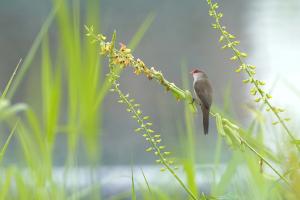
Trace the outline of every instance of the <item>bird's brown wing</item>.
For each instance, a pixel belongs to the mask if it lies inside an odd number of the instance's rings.
[[[200,99],[203,106],[209,110],[212,102],[212,88],[210,83],[207,79],[204,79],[196,81],[195,86],[194,84],[194,89],[197,96]]]
[[[203,115],[203,122],[204,134],[208,134],[209,124],[209,114],[210,108],[212,101],[212,89],[210,84],[208,80],[206,79],[197,80],[194,86],[195,92],[197,96],[200,100],[202,113]]]

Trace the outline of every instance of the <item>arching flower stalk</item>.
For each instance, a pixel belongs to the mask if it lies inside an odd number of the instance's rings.
[[[197,200],[197,198],[192,192],[184,183],[176,173],[175,171],[178,167],[174,165],[174,159],[170,158],[171,152],[164,149],[166,148],[162,143],[161,135],[152,129],[152,122],[149,121],[150,117],[143,115],[139,104],[135,102],[135,99],[131,98],[129,94],[125,94],[120,90],[118,81],[119,75],[114,72],[119,68],[123,68],[132,63],[133,63],[133,57],[130,53],[130,49],[127,49],[125,45],[121,44],[121,47],[119,51],[115,50],[114,46],[116,38],[116,33],[114,33],[111,42],[104,43],[101,47],[101,54],[107,53],[109,60],[109,67],[110,71],[107,75],[109,80],[112,84],[111,92],[115,92],[119,97],[118,103],[125,104],[127,108],[126,109],[127,112],[130,113],[132,118],[137,121],[138,126],[135,130],[135,132],[141,135],[145,138],[149,145],[145,151],[148,152],[152,152],[157,158],[156,163],[163,165],[160,171],[169,171],[181,186],[193,200]],[[147,78],[152,77],[152,73],[146,68],[141,67],[145,65],[139,60],[137,60],[138,65],[135,69],[135,73],[141,73],[137,71],[143,68],[143,71],[149,76]],[[106,39],[103,35],[95,36],[100,40],[97,40],[101,42]],[[206,199],[204,195],[202,195],[203,199]]]
[[[157,162],[164,165],[162,171],[167,170],[171,173],[192,198],[197,199],[176,174],[172,167],[173,161],[166,157],[171,153],[163,151],[165,147],[160,145],[161,141],[159,134],[157,134],[149,127],[153,124],[149,120],[149,116],[143,116],[139,105],[134,102],[135,100],[129,98],[129,94],[125,95],[119,88],[119,83],[116,82],[119,77],[115,72],[128,66],[130,66],[134,69],[134,73],[138,75],[143,74],[147,76],[150,80],[155,79],[169,91],[171,91],[177,100],[185,100],[191,103],[192,99],[192,95],[188,90],[184,90],[178,87],[164,78],[163,74],[152,67],[149,69],[140,58],[135,60],[130,50],[123,43],[118,51],[114,47],[116,36],[114,32],[111,42],[105,42],[105,36],[99,34],[97,35],[94,34],[92,28],[85,27],[88,31],[87,35],[92,37],[94,41],[99,42],[100,46],[100,54],[101,54],[109,58],[109,67],[110,71],[108,75],[109,79],[113,87],[111,91],[117,93],[120,98],[119,103],[126,104],[128,112],[132,114],[132,118],[138,122],[139,126],[135,131],[141,134],[148,141],[150,145],[146,150],[148,152],[153,152],[158,157]],[[285,182],[289,185],[289,183],[285,177],[278,172],[275,168],[262,154],[268,154],[267,149],[260,149],[255,146],[255,140],[249,136],[245,137],[243,134],[244,131],[237,125],[231,121],[223,117],[219,113],[209,112],[216,120],[218,133],[225,138],[229,146],[236,148],[240,148],[243,152],[245,147],[255,154],[259,160],[259,166],[261,169],[264,163],[270,167],[273,171],[276,174]],[[195,105],[191,104],[193,110]]]
[[[223,17],[223,13],[217,11],[218,7],[219,7],[218,3],[214,3],[210,0],[206,0],[210,8],[209,11],[209,15],[215,19],[215,23],[212,24],[212,28],[218,30],[221,35],[219,39],[219,43],[224,43],[221,49],[231,49],[234,54],[230,59],[231,60],[238,62],[239,66],[235,71],[238,73],[243,72],[249,77],[243,81],[243,83],[253,85],[249,93],[256,98],[253,100],[257,103],[262,102],[267,107],[265,111],[271,111],[275,116],[277,120],[272,123],[274,125],[281,124],[281,125],[290,138],[292,143],[294,143],[300,152],[300,144],[295,143],[296,139],[291,132],[285,123],[291,119],[289,118],[282,118],[280,114],[285,111],[283,108],[276,107],[271,104],[270,100],[272,97],[268,92],[264,91],[263,87],[266,82],[259,80],[255,77],[256,71],[255,72],[256,67],[250,64],[246,64],[244,60],[247,56],[247,54],[240,51],[237,47],[240,43],[239,41],[235,40],[235,36],[227,31],[226,27],[221,24],[221,18]]]
[[[159,83],[164,87],[166,91],[170,91],[178,101],[182,100],[186,100],[192,103],[193,97],[189,90],[184,90],[178,87],[173,83],[168,81],[163,75],[162,72],[157,70],[153,67],[148,66],[139,58],[135,59],[131,53],[131,49],[127,48],[125,44],[120,43],[120,48],[118,49],[114,48],[115,45],[114,42],[106,41],[106,37],[101,34],[95,34],[92,26],[90,27],[85,26],[87,32],[87,36],[92,38],[92,42],[98,42],[100,46],[100,55],[106,56],[110,59],[112,64],[118,65],[123,69],[127,67],[133,67],[133,72],[137,75],[144,75],[150,80],[155,80]],[[190,109],[194,112],[197,110],[194,104],[190,104]]]

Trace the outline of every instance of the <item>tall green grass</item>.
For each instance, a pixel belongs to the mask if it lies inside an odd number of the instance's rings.
[[[99,46],[91,43],[84,35],[84,24],[93,25],[95,32],[101,32],[100,5],[99,1],[86,1],[86,16],[81,16],[81,2],[77,0],[69,1],[53,0],[53,8],[41,29],[23,62],[19,64],[2,93],[0,100],[0,124],[9,130],[5,141],[0,141],[0,165],[4,175],[0,180],[0,199],[98,199],[102,198],[100,185],[97,181],[86,188],[67,188],[65,179],[65,185],[59,186],[53,178],[55,148],[61,137],[66,138],[66,143],[63,143],[66,156],[64,170],[66,179],[69,169],[78,167],[78,156],[81,140],[85,149],[86,162],[91,169],[91,177],[93,176],[92,169],[101,164],[101,142],[103,112],[102,107],[105,98],[113,83],[104,73],[103,57],[99,56]],[[173,155],[180,158],[178,164],[182,166],[183,177],[167,164],[165,166],[175,178],[169,181],[179,181],[178,187],[185,189],[190,196],[183,195],[181,190],[170,193],[152,184],[143,170],[139,173],[131,168],[131,188],[123,193],[110,197],[110,199],[181,199],[185,198],[204,199],[299,199],[300,195],[299,160],[298,152],[291,150],[294,144],[287,145],[286,152],[271,151],[266,145],[266,135],[277,130],[274,126],[266,130],[266,120],[270,118],[262,112],[263,106],[258,109],[248,108],[249,112],[255,115],[249,126],[239,127],[234,133],[225,127],[229,123],[238,126],[241,122],[232,115],[231,92],[229,85],[224,95],[223,107],[214,106],[212,117],[221,116],[223,120],[231,121],[221,124],[224,130],[218,128],[218,133],[215,152],[207,152],[215,158],[212,169],[213,179],[206,182],[211,182],[209,194],[203,194],[203,190],[197,183],[198,164],[196,148],[197,143],[194,117],[189,100],[191,96],[189,92],[177,87],[172,83],[166,80],[160,72],[151,70],[144,73],[150,78],[157,79],[163,86],[172,91],[176,98],[186,100],[182,105],[184,109],[183,117],[184,121],[178,130],[181,134],[179,142],[182,147],[181,155]],[[36,111],[35,105],[16,104],[12,105],[10,101],[18,91],[20,85],[28,73],[39,51],[41,52],[40,79],[41,112]],[[155,18],[155,13],[150,13],[141,25],[127,47],[134,51]],[[17,156],[18,164],[8,164],[4,162],[8,147],[15,138],[15,149],[21,153]],[[187,64],[183,62],[181,66],[182,87],[188,89],[190,84],[187,75]],[[57,46],[53,45],[48,32],[53,25],[57,26],[59,40]],[[225,150],[231,152],[230,159],[222,169],[222,154]],[[138,175],[143,177],[143,183],[139,183],[135,180]],[[116,76],[121,76],[122,71],[118,68],[114,72]],[[141,63],[136,62],[136,70],[140,70]],[[285,129],[285,122],[280,122],[284,127],[285,131],[290,132]],[[165,162],[163,156],[159,163]],[[295,145],[300,141],[294,140]],[[136,74],[142,73],[135,70]]]
[[[86,189],[78,191],[77,188],[68,188],[56,186],[52,173],[55,166],[54,161],[55,156],[54,151],[57,144],[59,135],[65,136],[67,140],[66,146],[67,157],[65,165],[65,176],[69,169],[77,166],[79,143],[83,139],[88,164],[91,168],[99,164],[101,157],[101,150],[102,104],[109,88],[109,82],[104,78],[101,58],[98,54],[97,47],[84,37],[83,28],[85,24],[94,24],[95,30],[100,31],[100,1],[86,1],[86,16],[81,16],[80,1],[72,0],[70,5],[67,1],[53,1],[53,8],[32,45],[24,61],[20,66],[17,74],[16,69],[3,92],[0,101],[0,116],[2,120],[7,120],[12,129],[0,152],[1,160],[5,155],[6,150],[13,136],[17,137],[18,145],[14,147],[20,152],[18,164],[3,168],[6,174],[0,181],[1,199],[79,199],[90,195],[95,199],[101,199],[99,183],[94,183]],[[41,88],[40,92],[41,100],[41,113],[36,111],[36,107],[28,105],[28,109],[22,104],[11,105],[7,99],[11,99],[16,93],[24,78],[28,75],[27,71],[32,70],[31,66],[39,51],[41,52],[40,84]],[[132,38],[131,45],[134,49],[154,20],[154,14],[150,13]],[[48,31],[54,24],[58,28],[58,45],[48,45],[53,43],[48,36]],[[24,110],[17,127],[12,125],[12,120],[17,118],[16,113]],[[15,181],[15,188],[10,187]],[[67,114],[61,111],[67,109]],[[57,52],[54,56],[51,52]],[[25,170],[28,175],[24,176]],[[67,94],[63,93],[66,89]]]
[[[104,37],[97,37],[92,27],[87,29],[88,33],[87,35],[93,37],[99,44],[101,49],[101,53],[109,58],[109,72],[108,76],[114,86],[112,90],[116,92],[120,98],[119,103],[123,103],[127,106],[127,110],[138,123],[140,128],[134,129],[138,132],[144,130],[144,138],[153,146],[145,151],[152,152],[158,157],[160,162],[173,176],[182,188],[186,191],[190,198],[194,199],[203,198],[233,198],[242,196],[242,198],[249,199],[252,195],[256,199],[269,199],[267,198],[278,199],[285,198],[286,194],[281,192],[288,187],[288,195],[297,194],[292,183],[292,179],[286,177],[286,173],[283,173],[281,168],[286,166],[279,158],[280,154],[273,153],[265,144],[264,138],[265,130],[261,110],[258,111],[248,108],[250,112],[256,113],[255,118],[249,127],[242,128],[234,117],[228,115],[228,108],[232,107],[229,103],[230,90],[228,90],[224,109],[214,108],[211,114],[216,120],[218,136],[224,138],[228,146],[232,152],[232,158],[226,167],[222,176],[213,184],[211,193],[213,197],[202,195],[199,197],[195,179],[196,175],[195,170],[195,150],[193,121],[190,115],[191,93],[166,80],[163,74],[154,68],[149,68],[141,59],[134,59],[130,49],[123,44],[120,49],[115,49],[115,33],[110,42],[105,41]],[[182,139],[186,153],[183,163],[187,180],[186,185],[181,179],[167,164],[169,162],[167,158],[162,157],[163,152],[158,149],[157,141],[150,135],[156,131],[149,130],[149,126],[145,124],[142,113],[138,107],[133,104],[135,100],[124,94],[119,88],[118,80],[120,76],[115,74],[120,68],[124,69],[129,66],[133,67],[136,75],[145,75],[151,80],[155,80],[169,91],[173,93],[177,100],[186,100],[185,119],[187,130],[187,139]],[[243,81],[255,85],[251,91],[251,95],[256,95],[261,96],[254,101],[257,103],[263,101],[263,105],[269,107],[277,118],[285,131],[290,135],[290,131],[286,126],[286,119],[282,119],[279,114],[282,109],[274,107],[269,102],[271,95],[261,89],[265,82],[255,79],[255,67],[244,63],[242,58],[247,55],[236,48],[239,42],[230,40],[236,37],[227,32],[220,23],[221,13],[216,12],[218,5],[208,1],[210,8],[209,14],[216,19],[216,24],[213,24],[213,28],[220,30],[221,34],[220,43],[225,37],[226,41],[224,48],[231,48],[235,54],[230,60],[238,60],[241,65],[236,71],[244,70],[250,78]],[[219,163],[222,146],[221,140],[219,137],[216,149],[215,158],[215,165]],[[228,195],[227,191],[234,192],[236,195]],[[215,166],[215,173],[221,169]],[[187,79],[183,78],[185,86],[187,84]],[[252,134],[258,130],[259,134]],[[265,173],[268,169],[272,172]]]

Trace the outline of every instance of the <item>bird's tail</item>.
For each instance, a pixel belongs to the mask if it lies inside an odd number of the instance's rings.
[[[204,134],[206,135],[208,134],[209,126],[209,108],[204,107],[206,106],[201,106],[202,111],[203,115],[203,122]]]

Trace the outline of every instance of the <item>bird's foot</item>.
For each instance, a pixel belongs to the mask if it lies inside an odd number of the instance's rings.
[[[195,98],[192,98],[192,101],[189,103],[193,105],[195,101]]]

